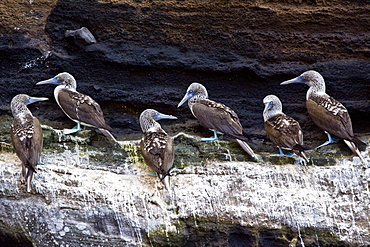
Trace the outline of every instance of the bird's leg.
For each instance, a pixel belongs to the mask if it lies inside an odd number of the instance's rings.
[[[70,134],[75,133],[81,130],[82,130],[80,126],[80,122],[77,122],[77,125],[71,129],[63,129],[63,133],[66,134]]]
[[[44,163],[43,163],[40,159],[37,163],[39,165],[48,165]]]
[[[26,177],[27,169],[22,163],[22,171],[21,182],[22,184],[26,182]]]
[[[174,176],[172,175],[179,173],[180,171],[178,168],[174,167],[173,167],[168,171],[168,175],[170,176]]]
[[[279,154],[274,154],[269,156],[286,156],[283,152],[281,148],[282,147],[278,147],[279,151]]]
[[[158,176],[157,172],[151,172],[153,173],[149,173],[148,175],[153,177],[157,177]]]
[[[279,151],[279,154],[283,156],[285,155],[284,152],[283,152],[281,147],[278,147]]]
[[[293,152],[290,153],[285,155],[286,156],[292,156],[297,155]]]
[[[216,131],[217,135],[218,135],[218,139],[222,139],[224,135],[224,133]]]
[[[326,135],[327,133],[328,140],[329,141],[327,141],[315,148],[316,149],[320,148],[324,146],[328,145],[332,143],[335,143],[339,141],[339,139],[335,138],[334,138],[330,135],[331,134],[325,131]]]
[[[27,192],[29,192],[30,194],[31,190],[31,183],[33,175],[33,171],[30,169],[28,169],[26,176],[27,188]]]
[[[294,153],[284,154],[284,152],[283,152],[281,147],[278,147],[279,151],[279,154],[274,154],[269,156],[277,156],[284,157],[296,155]]]
[[[77,122],[77,125],[71,129],[73,129],[82,130],[80,124],[80,122]]]
[[[219,139],[217,135],[217,131],[216,130],[212,130],[214,134],[214,136],[209,138],[201,138],[201,141],[214,141]]]

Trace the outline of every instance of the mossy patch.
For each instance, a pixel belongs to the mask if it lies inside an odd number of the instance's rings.
[[[274,247],[285,246],[352,246],[341,240],[334,234],[330,230],[326,229],[304,228],[300,229],[284,225],[279,228],[244,226],[228,221],[220,221],[216,219],[200,217],[193,217],[178,220],[171,226],[166,226],[162,225],[155,229],[150,231],[147,235],[152,246],[226,246],[276,246]]]

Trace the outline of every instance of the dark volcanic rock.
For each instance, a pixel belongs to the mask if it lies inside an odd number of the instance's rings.
[[[262,98],[268,94],[276,94],[282,99],[285,112],[298,119],[302,124],[306,140],[326,138],[308,118],[304,103],[306,86],[279,86],[280,82],[309,69],[318,70],[326,79],[328,93],[347,105],[353,119],[355,132],[369,132],[369,89],[368,85],[370,66],[369,60],[370,26],[369,3],[365,1],[352,2],[348,1],[298,1],[291,3],[284,1],[150,1],[79,1],[71,0],[47,1],[39,2],[23,3],[16,6],[9,2],[4,3],[4,14],[9,17],[13,15],[22,16],[22,21],[3,20],[0,29],[1,82],[0,109],[7,112],[10,100],[17,92],[52,97],[53,87],[34,87],[35,83],[63,71],[68,71],[76,77],[79,91],[89,94],[103,106],[108,123],[117,130],[118,137],[124,139],[127,134],[139,132],[139,127],[136,119],[141,111],[149,107],[176,115],[183,121],[194,118],[186,107],[175,109],[188,85],[194,81],[202,82],[208,89],[210,98],[232,107],[239,115],[242,123],[253,138],[265,138],[262,122]],[[78,29],[86,26],[96,38],[98,43],[76,50],[63,38],[66,30]],[[54,120],[72,125],[52,100],[42,107],[38,113],[41,119]]]
[[[91,44],[92,44],[96,43],[96,39],[86,27],[82,27],[82,28],[75,30],[67,30],[65,33],[65,39],[72,45],[76,46],[76,48],[82,48]]]

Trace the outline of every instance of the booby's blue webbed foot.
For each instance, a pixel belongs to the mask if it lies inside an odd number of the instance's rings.
[[[278,147],[279,151],[279,154],[273,154],[269,156],[285,156],[285,155],[280,147]]]
[[[278,147],[279,151],[279,154],[273,154],[269,156],[273,156],[286,157],[287,157],[295,155],[294,153],[284,154],[281,148],[282,147]]]
[[[282,154],[278,153],[280,154],[273,154],[269,156],[271,156],[286,157],[288,157],[296,155],[297,154],[292,153],[288,154]]]
[[[178,168],[174,167],[173,167],[168,171],[168,175],[172,176],[173,175],[179,173],[180,171]]]
[[[214,141],[220,139],[217,137],[212,137],[208,138],[201,138],[201,141]]]
[[[217,134],[217,131],[216,130],[212,130],[214,134],[214,136],[209,138],[201,138],[201,141],[212,141],[219,140],[219,138]]]
[[[154,177],[158,177],[158,176],[157,172],[151,172],[153,173],[149,173],[148,175]]]
[[[315,148],[316,149],[320,148],[327,145],[338,142],[340,140],[336,138],[335,138],[330,135],[330,133],[326,132],[325,133],[327,134],[328,140],[329,141],[327,141]]]
[[[293,153],[285,154],[285,156],[292,156],[296,155],[296,154],[292,152]]]
[[[43,163],[43,162],[39,160],[37,163],[39,165],[47,165],[49,164]]]
[[[70,134],[75,133],[82,130],[79,122],[76,123],[78,124],[71,129],[63,129],[63,133],[66,134]]]
[[[82,130],[83,129],[76,129],[72,128],[74,129],[63,129],[63,133],[66,134],[70,134],[75,133]]]

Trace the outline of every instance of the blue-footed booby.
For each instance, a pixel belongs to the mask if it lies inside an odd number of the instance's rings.
[[[222,133],[227,134],[235,138],[239,144],[249,155],[255,159],[258,159],[254,152],[249,146],[246,142],[249,139],[243,129],[241,125],[238,117],[236,113],[230,108],[222,104],[208,99],[208,94],[206,88],[202,84],[198,83],[192,83],[188,88],[186,94],[178,105],[178,108],[188,100],[188,105],[192,113],[199,121],[202,125],[211,130],[215,133],[213,138],[204,138],[201,140],[217,140],[217,131]]]
[[[280,83],[283,85],[294,83],[301,83],[309,86],[306,97],[306,104],[307,110],[311,118],[315,123],[319,127],[325,131],[329,139],[328,141],[317,147],[318,148],[329,144],[335,142],[331,136],[331,134],[337,137],[342,138],[348,147],[359,157],[363,164],[366,164],[356,145],[366,144],[354,136],[351,119],[347,110],[343,105],[325,92],[326,91],[324,78],[316,71],[311,70],[303,73],[299,76],[293,79]]]
[[[32,97],[25,94],[18,94],[11,100],[11,108],[14,119],[10,131],[12,142],[16,153],[22,163],[22,182],[27,182],[27,191],[31,193],[31,183],[36,166],[39,162],[43,144],[43,138],[41,126],[37,118],[33,116],[31,112],[27,107],[27,105],[40,101],[48,100],[48,98],[42,98]]]
[[[267,134],[271,141],[277,145],[279,149],[281,156],[285,156],[281,148],[291,149],[294,153],[300,156],[306,160],[306,162],[310,162],[304,152],[305,148],[303,142],[303,134],[300,125],[296,120],[282,112],[282,104],[280,100],[277,96],[273,95],[267,95],[263,100],[265,107],[263,112],[264,124],[265,129]]]
[[[114,130],[105,122],[102,111],[99,104],[89,96],[76,91],[77,85],[75,78],[70,74],[66,72],[63,72],[50,79],[38,82],[36,85],[49,84],[59,85],[54,89],[54,96],[57,103],[66,115],[72,120],[77,123],[77,126],[72,129],[64,129],[62,133],[69,134],[74,133],[81,130],[80,124],[87,126],[92,127],[98,128],[107,138],[117,142],[114,136],[109,132]]]
[[[176,117],[169,115],[163,114],[155,110],[151,109],[145,109],[141,114],[139,120],[142,131],[144,134],[140,144],[142,154],[146,163],[153,171],[157,172],[161,182],[164,184],[166,189],[170,190],[169,172],[173,165],[174,157],[174,149],[171,137],[162,129],[160,124],[155,121],[163,119],[177,119]]]

